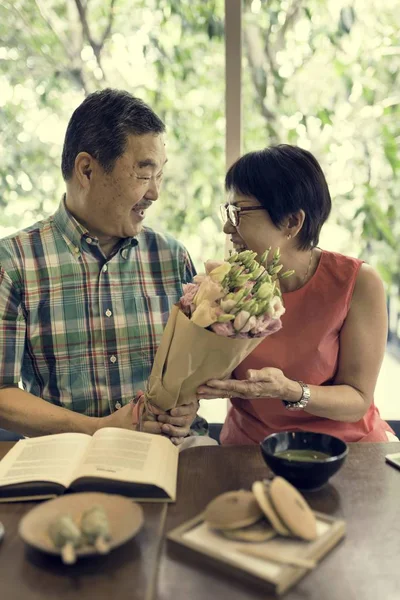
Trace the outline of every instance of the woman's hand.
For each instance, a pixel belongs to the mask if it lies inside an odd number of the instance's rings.
[[[247,379],[243,380],[227,379],[229,380],[211,380],[198,388],[197,395],[199,399],[225,398],[240,398],[244,399],[269,398],[292,399],[293,394],[299,396],[292,401],[298,400],[301,397],[302,391],[300,384],[288,379],[279,368],[267,367],[259,370],[248,370],[246,373]]]

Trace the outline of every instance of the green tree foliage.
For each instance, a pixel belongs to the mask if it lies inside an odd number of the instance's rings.
[[[372,0],[273,0],[267,3],[256,0],[245,0],[244,32],[247,66],[245,70],[245,150],[275,142],[295,143],[313,152],[324,166],[334,201],[329,243],[330,248],[361,255],[378,268],[388,283],[394,278],[398,282],[400,268],[396,250],[399,244],[399,179],[400,102],[399,87],[400,48],[398,38],[400,19],[397,0],[391,0],[379,5]],[[333,227],[334,222],[342,227]]]
[[[222,254],[224,241],[218,216],[218,204],[224,200],[224,0],[3,0],[0,9],[0,234],[6,234],[54,211],[63,189],[59,166],[62,143],[69,115],[88,92],[107,86],[124,88],[148,102],[165,119],[168,130],[167,146],[169,157],[164,188],[148,222],[155,227],[168,230],[184,241],[200,266],[201,259]],[[364,256],[378,267],[387,280],[399,280],[400,266],[395,250],[399,241],[399,174],[400,104],[398,75],[400,62],[398,0],[388,0],[380,5],[373,0],[243,0],[244,81],[244,151],[255,149],[275,142],[295,143],[313,151],[323,164],[335,203],[330,229],[329,247]]]
[[[107,86],[123,88],[147,101],[166,122],[168,130],[167,146],[169,159],[162,196],[149,217],[149,224],[173,233],[187,244],[197,261],[216,254],[222,255],[224,242],[218,215],[218,204],[223,201],[224,145],[225,125],[224,112],[223,0],[204,2],[110,0],[107,4],[104,0],[5,0],[0,9],[0,176],[1,234],[6,234],[54,211],[64,190],[59,167],[63,139],[69,116],[87,93]]]

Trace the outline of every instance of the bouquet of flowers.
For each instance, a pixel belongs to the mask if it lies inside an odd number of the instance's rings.
[[[268,263],[269,248],[258,261],[256,253],[248,250],[233,254],[225,261],[206,261],[204,274],[195,275],[193,282],[183,285],[184,294],[171,312],[156,355],[145,395],[145,405],[152,404],[166,411],[185,403],[193,401],[198,387],[213,378],[223,379],[228,376],[265,337],[279,330],[282,326],[280,318],[285,311],[277,279],[290,276],[294,271],[288,271],[280,275],[281,269],[279,248]]]

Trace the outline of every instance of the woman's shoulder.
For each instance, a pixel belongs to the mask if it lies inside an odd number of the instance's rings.
[[[318,265],[313,277],[304,288],[304,294],[308,303],[314,295],[318,305],[329,306],[333,307],[336,306],[340,308],[339,312],[347,313],[359,273],[363,265],[363,261],[359,259],[335,252],[319,249],[320,255]]]
[[[354,269],[359,270],[360,266],[363,264],[363,260],[333,251],[329,251],[321,249],[321,259],[326,267],[334,269],[347,269],[345,270]]]
[[[363,260],[335,252],[325,250],[321,250],[320,261],[316,274],[319,285],[328,285],[349,287],[353,288],[358,275],[363,264]]]
[[[385,295],[384,285],[382,279],[372,266],[366,263],[362,263],[362,264],[356,279],[354,293],[354,297],[362,301],[368,297],[376,297],[378,294]]]

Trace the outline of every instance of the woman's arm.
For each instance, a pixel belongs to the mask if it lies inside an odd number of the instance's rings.
[[[378,376],[384,355],[387,337],[387,312],[384,288],[381,280],[377,274],[369,265],[363,264],[358,275],[349,312],[341,331],[340,338],[338,371],[333,386],[310,386],[311,398],[306,411],[317,416],[343,421],[354,422],[362,418],[367,411],[372,401]]]
[[[356,422],[362,418],[371,404],[377,379],[384,354],[387,336],[387,313],[384,289],[381,279],[370,266],[363,264],[358,274],[348,315],[340,333],[340,345],[338,371],[333,386],[318,386],[310,385],[311,397],[305,411],[316,416],[347,422]],[[295,381],[289,380],[280,369],[266,367],[258,371],[251,369],[248,373],[248,380],[237,381],[233,380],[219,381],[213,380],[198,389],[200,398],[223,397],[236,397],[247,398],[268,397],[279,398],[295,402],[301,397],[301,386]]]

